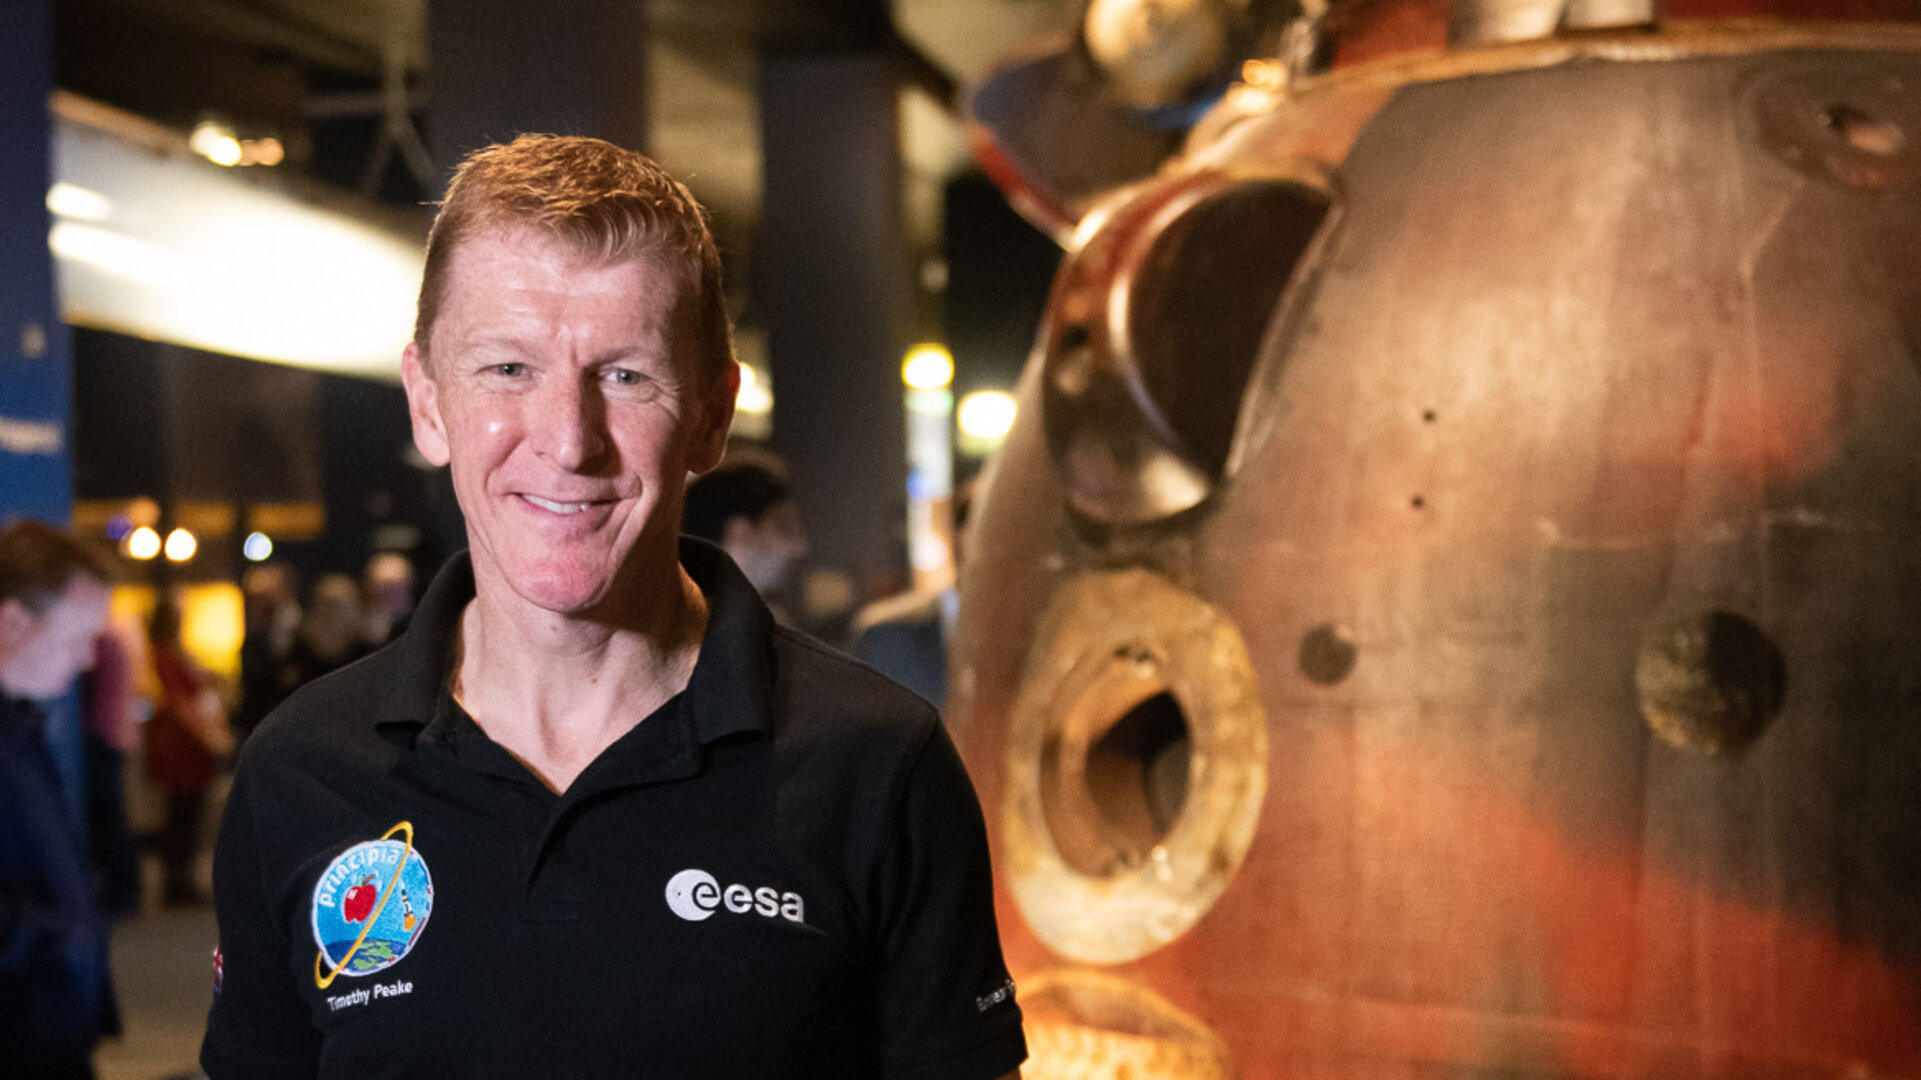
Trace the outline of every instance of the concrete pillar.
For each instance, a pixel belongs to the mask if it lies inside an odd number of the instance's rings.
[[[428,142],[436,163],[446,172],[468,151],[527,132],[588,135],[644,151],[648,145],[647,5],[644,0],[574,0],[564,5],[537,4],[522,0],[432,0],[428,27],[431,79]]]
[[[0,33],[0,170],[0,296],[0,520],[26,515],[64,523],[71,513],[70,445],[68,422],[71,377],[69,337],[56,303],[53,266],[47,240],[50,221],[46,200],[51,177],[51,129],[47,101],[51,83],[51,54],[47,0],[23,0],[10,6],[4,33]]]
[[[902,217],[896,79],[880,53],[763,54],[757,77],[764,161],[762,216],[756,245],[754,295],[768,331],[769,362],[775,397],[772,445],[788,462],[812,542],[814,563],[847,571],[863,594],[906,583],[903,389],[899,373],[912,294]]]

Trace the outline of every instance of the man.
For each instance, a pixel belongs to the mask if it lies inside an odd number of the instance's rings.
[[[427,459],[450,466],[471,549],[436,577],[397,643],[297,693],[258,730],[241,760],[215,860],[222,963],[201,1061],[212,1080],[303,1077],[990,1077],[1013,1074],[1025,1051],[994,929],[980,810],[934,712],[895,686],[774,622],[744,577],[717,548],[677,537],[685,477],[720,460],[737,384],[714,246],[693,198],[647,159],[596,140],[539,136],[480,151],[458,169],[431,234],[415,339],[402,358],[416,441]]]
[[[808,546],[805,530],[785,476],[772,465],[749,459],[731,461],[697,478],[687,487],[682,532],[719,545],[764,598],[775,603],[796,564],[807,554]]]
[[[107,614],[113,568],[109,559],[52,526],[24,520],[0,531],[0,1073],[23,1080],[63,1080],[92,1077],[91,1053],[100,1036],[119,1030],[108,970],[109,921],[97,897],[82,830],[72,815],[43,732],[47,719],[37,702],[60,696],[89,664]]]

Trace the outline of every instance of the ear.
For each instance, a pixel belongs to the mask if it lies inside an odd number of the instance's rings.
[[[723,377],[715,380],[701,394],[697,407],[698,412],[688,459],[690,471],[702,475],[717,466],[723,456],[737,400],[741,377],[738,363],[730,362]]]
[[[437,466],[446,465],[450,459],[449,443],[438,403],[438,386],[433,376],[424,369],[416,344],[410,342],[403,351],[401,371],[408,404],[414,442],[421,455],[430,463]]]

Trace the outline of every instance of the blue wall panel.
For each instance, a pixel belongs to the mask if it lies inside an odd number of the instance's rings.
[[[51,86],[51,54],[47,0],[13,0],[0,41],[0,520],[30,515],[64,523],[70,514],[71,492],[69,450],[70,340],[57,308],[52,261],[46,242],[49,224],[45,198],[50,179],[50,127],[46,98]]]

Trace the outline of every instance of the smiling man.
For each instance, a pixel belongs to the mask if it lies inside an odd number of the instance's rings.
[[[429,587],[406,633],[385,650],[295,694],[246,745],[215,861],[221,952],[202,1064],[213,1077],[914,1077],[979,1080],[1012,1074],[1026,1053],[994,926],[984,831],[971,787],[933,710],[902,689],[773,621],[742,573],[717,548],[677,536],[685,479],[720,460],[738,384],[714,244],[693,198],[648,159],[594,139],[530,136],[476,153],[458,170],[431,235],[416,334],[402,361],[417,446],[430,461],[449,466],[471,545]]]

